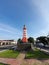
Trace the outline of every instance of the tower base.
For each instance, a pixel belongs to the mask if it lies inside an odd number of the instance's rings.
[[[25,43],[29,42],[28,41],[28,40],[25,36],[23,39],[22,37],[22,42]]]
[[[21,43],[20,45],[20,42],[17,46],[18,50],[21,51],[26,51],[31,49],[31,44],[29,43]]]

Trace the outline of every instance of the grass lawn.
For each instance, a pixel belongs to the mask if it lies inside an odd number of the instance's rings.
[[[28,51],[26,54],[26,57],[24,58],[30,59],[28,58],[32,58],[43,59],[49,59],[49,55],[48,55],[41,51],[36,49],[37,50],[32,51]]]
[[[0,52],[0,57],[3,58],[15,58],[19,55],[19,51],[7,50],[6,51]]]
[[[0,65],[10,65],[8,64],[0,63]]]

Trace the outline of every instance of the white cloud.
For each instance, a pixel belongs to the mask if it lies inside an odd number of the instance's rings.
[[[11,27],[11,26],[0,23],[0,30],[3,31],[7,32],[11,34],[13,34],[17,36],[18,35],[19,36],[23,33],[21,31],[16,28]]]
[[[36,34],[39,35],[37,34],[44,35],[48,34],[49,30],[49,0],[32,0],[32,1],[37,8],[40,14],[44,20],[45,21],[43,21],[45,26],[44,29],[42,29],[41,31],[37,31],[40,32]],[[41,23],[42,23],[42,22],[41,21]]]

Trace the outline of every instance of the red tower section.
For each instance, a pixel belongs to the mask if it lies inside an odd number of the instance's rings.
[[[27,30],[25,25],[24,24],[23,31],[23,35],[22,42],[27,43],[28,42],[27,35]]]

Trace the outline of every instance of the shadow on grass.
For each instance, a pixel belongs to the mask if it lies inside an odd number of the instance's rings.
[[[43,52],[44,51],[37,50],[33,50],[35,51],[29,50],[31,51],[27,51],[25,57],[25,59],[34,59],[41,60],[45,60],[49,59],[49,55]]]

